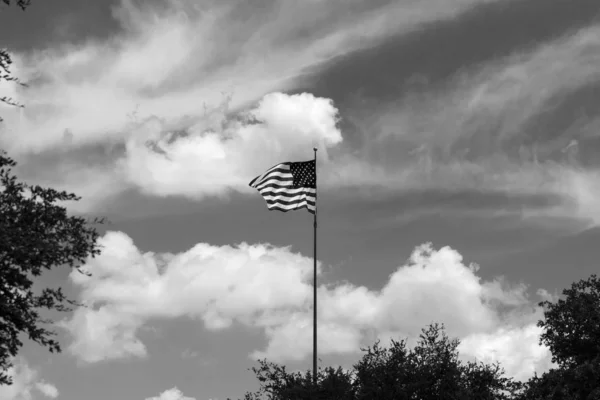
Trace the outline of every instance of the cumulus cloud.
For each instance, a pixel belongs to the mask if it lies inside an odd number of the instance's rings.
[[[197,197],[222,194],[229,190],[248,191],[248,181],[263,170],[283,160],[309,158],[312,146],[320,145],[324,152],[323,156],[327,157],[326,149],[342,142],[342,135],[337,126],[338,112],[330,99],[319,98],[307,93],[288,95],[281,93],[272,93],[263,97],[258,104],[235,120],[206,120],[178,135],[172,132],[163,132],[160,121],[152,119],[143,124],[135,131],[133,139],[127,142],[126,155],[122,162],[123,173],[131,183],[137,186],[144,192],[159,196],[178,195]],[[154,138],[152,147],[147,146],[148,138]]]
[[[59,392],[55,386],[43,380],[39,379],[39,372],[29,366],[24,358],[18,358],[14,362],[14,366],[8,372],[9,376],[13,379],[13,384],[9,386],[5,385],[0,387],[0,399],[5,400],[32,400],[34,397],[34,393],[38,392],[46,397],[54,399],[58,397]]]
[[[336,166],[330,162],[328,151],[343,142],[342,134],[338,126],[339,112],[331,99],[317,97],[309,93],[291,95],[275,92],[266,95],[249,109],[228,116],[228,101],[215,108],[206,111],[203,117],[183,124],[171,123],[164,118],[150,117],[129,123],[130,137],[121,145],[113,146],[103,145],[89,146],[79,151],[74,150],[64,153],[54,151],[41,155],[32,155],[19,158],[19,176],[37,183],[76,193],[83,197],[83,201],[75,204],[72,210],[83,212],[104,207],[115,197],[129,189],[136,188],[143,193],[155,196],[181,196],[198,199],[208,196],[222,196],[232,192],[251,193],[248,183],[253,177],[275,164],[287,160],[300,160],[312,158],[312,147],[319,146],[320,174],[325,176],[325,185],[329,181],[327,176],[335,172]]]
[[[208,329],[217,330],[229,327],[235,319],[250,324],[257,314],[273,319],[273,323],[286,316],[279,311],[300,307],[310,298],[310,288],[307,281],[311,273],[311,266],[303,256],[291,253],[288,249],[273,248],[267,245],[246,245],[217,247],[201,243],[181,255],[141,254],[127,234],[119,232],[109,232],[100,240],[104,250],[101,257],[88,263],[86,267],[93,272],[93,277],[71,274],[72,281],[82,288],[81,299],[90,305],[90,309],[78,309],[66,326],[76,337],[70,349],[84,360],[90,362],[126,356],[144,356],[147,350],[135,335],[138,328],[150,318],[172,318],[186,315],[195,318],[200,318]]]
[[[553,366],[548,349],[538,345],[542,330],[533,323],[521,327],[501,328],[490,334],[472,334],[463,339],[458,349],[462,355],[467,355],[484,362],[499,362],[504,369],[512,376],[524,382],[536,373],[549,370]]]
[[[311,259],[282,248],[263,245],[215,246],[200,244],[181,254],[141,253],[130,238],[122,232],[109,232],[100,240],[105,249],[102,255],[88,262],[85,267],[94,275],[71,274],[71,281],[81,289],[80,299],[90,307],[76,310],[72,318],[62,323],[74,338],[69,350],[78,357],[87,362],[146,355],[146,348],[137,336],[139,329],[151,319],[186,317],[201,320],[208,330],[217,331],[230,328],[234,322],[263,330],[268,340],[267,348],[251,352],[251,358],[266,357],[274,361],[300,360],[311,354],[312,318]],[[358,352],[359,348],[377,338],[417,338],[421,328],[434,321],[445,323],[449,334],[464,339],[463,351],[466,356],[481,357],[500,351],[511,374],[524,375],[547,365],[548,350],[538,345],[534,327],[541,313],[528,298],[526,285],[511,285],[502,278],[484,282],[476,275],[477,265],[466,265],[458,252],[446,246],[436,251],[429,243],[416,248],[407,263],[394,271],[380,291],[347,283],[335,283],[319,286],[319,349],[322,354],[345,354]],[[519,349],[512,353],[506,349]]]
[[[182,392],[177,388],[176,387],[165,391],[158,396],[154,397],[146,398],[146,400],[197,400],[194,398],[184,396]]]

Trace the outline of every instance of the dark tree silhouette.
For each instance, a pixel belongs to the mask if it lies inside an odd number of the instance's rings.
[[[540,344],[544,344],[550,348],[553,361],[564,367],[579,365],[596,358],[600,355],[600,281],[594,274],[590,278],[573,283],[571,288],[563,290],[564,299],[559,299],[557,303],[545,301],[538,304],[545,308],[545,320],[539,321],[538,326],[544,329],[540,339]]]
[[[545,329],[540,338],[540,343],[548,346],[552,354],[552,360],[558,364],[558,368],[549,371],[540,376],[535,376],[527,382],[527,388],[522,398],[524,400],[536,400],[555,399],[600,400],[600,281],[595,274],[586,280],[581,280],[572,284],[571,288],[563,290],[564,299],[560,299],[555,303],[548,301],[541,302],[539,305],[545,308],[544,317],[537,325]]]
[[[427,329],[423,329],[418,342],[414,349],[408,351],[405,341],[392,341],[391,348],[381,348],[378,341],[373,347],[366,349],[363,358],[354,367],[357,378],[354,383],[356,387],[356,399],[364,400],[371,399],[404,399],[408,400],[417,399],[423,400],[444,399],[453,400],[509,399],[520,391],[521,385],[504,375],[503,369],[496,363],[491,365],[473,362],[463,363],[459,358],[458,347],[461,342],[457,339],[449,339],[445,333],[443,325],[432,324]]]
[[[55,203],[80,200],[76,195],[38,186],[31,186],[18,181],[11,169],[17,164],[0,150],[0,385],[11,383],[6,371],[12,366],[11,361],[23,344],[18,336],[25,333],[32,340],[54,352],[60,351],[59,343],[52,338],[56,334],[44,325],[50,321],[39,313],[44,310],[69,311],[69,305],[78,305],[66,298],[60,287],[37,290],[33,289],[34,279],[47,270],[61,266],[79,269],[80,265],[89,257],[93,257],[101,252],[97,243],[98,233],[90,223],[103,223],[101,219],[89,221],[81,217],[69,216],[65,208]]]
[[[393,341],[389,348],[381,347],[379,342],[363,350],[363,358],[349,371],[329,367],[318,370],[317,385],[313,385],[311,371],[290,373],[282,366],[262,360],[259,368],[252,368],[258,379],[260,386],[259,390],[253,393],[246,393],[244,400],[257,400],[261,399],[280,400],[334,399],[343,400],[480,400],[507,400],[521,394],[523,385],[504,376],[504,372],[497,363],[491,365],[473,362],[462,363],[459,359],[457,350],[459,340],[451,340],[445,335],[443,325],[434,324],[423,330],[419,341],[414,349],[408,350],[405,341]]]
[[[259,366],[252,369],[260,383],[260,388],[255,393],[247,392],[243,400],[260,400],[266,398],[270,400],[326,400],[330,399],[337,400],[355,400],[351,373],[339,368],[335,369],[331,367],[323,368],[319,367],[317,374],[318,386],[313,385],[312,372],[288,372],[285,367],[265,360],[258,360]]]

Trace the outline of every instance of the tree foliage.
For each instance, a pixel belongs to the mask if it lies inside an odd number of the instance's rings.
[[[539,376],[535,376],[527,382],[527,388],[522,399],[529,400],[563,399],[568,400],[600,400],[600,281],[596,275],[591,275],[590,278],[573,283],[571,288],[563,290],[564,299],[560,299],[555,303],[548,301],[541,302],[539,305],[545,308],[544,319],[537,324],[544,329],[539,342],[549,347],[553,361],[558,364],[558,368],[549,371]]]
[[[317,375],[318,386],[313,385],[312,371],[300,372],[288,372],[285,367],[265,360],[258,360],[259,367],[252,368],[260,383],[260,388],[254,393],[249,392],[245,394],[244,400],[258,400],[266,398],[272,400],[296,400],[313,399],[318,400],[322,399],[349,400],[354,399],[354,389],[352,383],[352,374],[340,368],[334,369],[333,367],[319,368]]]
[[[445,334],[443,325],[434,324],[423,330],[418,343],[413,349],[408,349],[405,341],[392,341],[390,348],[381,347],[379,342],[363,350],[363,356],[350,371],[329,367],[318,370],[317,385],[313,385],[311,371],[289,373],[284,367],[264,360],[259,361],[260,367],[252,369],[261,384],[259,390],[253,393],[246,393],[244,400],[257,400],[261,399],[280,400],[334,399],[341,400],[441,400],[499,400],[512,399],[521,392],[522,385],[504,375],[504,371],[497,363],[491,365],[473,362],[461,362],[457,349],[460,341],[449,339]]]
[[[563,290],[564,299],[559,299],[557,303],[546,301],[539,304],[545,308],[545,320],[539,321],[537,326],[545,328],[539,342],[549,347],[552,354],[552,359],[562,367],[576,366],[592,360],[600,356],[600,280],[593,274],[590,278],[573,283],[571,288]]]
[[[489,364],[460,361],[458,355],[459,340],[449,340],[444,331],[443,325],[434,324],[423,330],[417,345],[409,350],[405,341],[392,341],[389,348],[382,347],[379,342],[363,350],[364,354],[358,363],[349,371],[329,367],[319,370],[317,384],[313,386],[311,372],[286,372],[285,367],[262,360],[259,368],[253,368],[261,386],[257,392],[246,394],[244,400],[302,400],[306,399],[377,400],[539,400],[600,400],[600,280],[595,274],[586,280],[580,280],[563,291],[564,298],[555,302],[545,301],[538,304],[544,308],[544,319],[537,323],[543,330],[539,343],[548,347],[557,366],[539,376],[535,375],[525,383],[518,382],[506,376],[499,363]]]
[[[30,339],[46,347],[52,352],[60,351],[59,343],[52,337],[56,334],[45,326],[49,321],[40,315],[41,310],[68,311],[70,305],[77,305],[72,300],[67,299],[60,288],[44,288],[40,290],[34,290],[34,279],[47,270],[60,266],[66,266],[77,269],[89,257],[93,257],[101,252],[97,243],[98,233],[85,218],[68,215],[65,207],[56,203],[80,200],[76,195],[38,186],[31,186],[18,181],[11,168],[17,164],[3,152],[0,152],[0,385],[11,383],[6,370],[11,367],[11,360],[23,345],[19,335],[27,334]],[[101,223],[104,221],[96,218],[92,223]]]
[[[524,393],[516,400],[600,400],[600,361],[597,359],[574,367],[552,369],[539,376],[537,374],[526,383]]]

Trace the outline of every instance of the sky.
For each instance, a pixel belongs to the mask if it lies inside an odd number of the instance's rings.
[[[461,339],[460,354],[466,360],[499,361],[509,375],[523,381],[552,367],[549,349],[539,345],[540,300],[556,300],[563,289],[597,271],[600,212],[600,110],[600,3],[596,0],[256,0],[105,0],[34,0],[26,11],[0,4],[0,45],[9,49],[14,59],[12,70],[28,87],[0,82],[0,95],[15,98],[26,108],[0,106],[0,147],[18,162],[17,175],[26,182],[75,192],[83,199],[66,205],[73,215],[108,217],[110,223],[99,227],[103,253],[82,266],[92,277],[59,268],[42,276],[37,285],[63,286],[69,295],[89,306],[53,316],[63,352],[55,355],[26,340],[11,372],[15,385],[0,388],[0,400],[64,399],[195,400],[238,398],[259,387],[250,369],[261,358],[284,364],[291,370],[306,370],[312,367],[312,304],[313,242],[312,215],[303,210],[286,213],[271,211],[248,181],[281,161],[310,161],[317,146],[318,204],[318,313],[320,365],[351,367],[374,340],[407,339],[412,345],[429,322],[444,323],[449,336]]]

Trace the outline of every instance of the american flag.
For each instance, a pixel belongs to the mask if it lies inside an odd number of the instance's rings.
[[[266,201],[269,210],[278,210],[284,212],[305,208],[311,213],[315,214],[316,210],[316,167],[315,160],[303,162],[286,162],[278,164],[274,166],[252,180],[248,185],[257,189]]]

